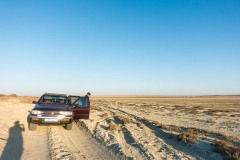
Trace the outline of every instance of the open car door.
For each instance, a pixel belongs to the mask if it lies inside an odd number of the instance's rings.
[[[90,109],[90,104],[89,97],[87,96],[82,96],[84,97],[78,96],[70,96],[72,95],[68,96],[70,103],[73,106],[74,120],[83,119],[89,119]]]

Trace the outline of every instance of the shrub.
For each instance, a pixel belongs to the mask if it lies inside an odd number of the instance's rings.
[[[216,149],[216,151],[228,156],[230,156],[228,157],[234,160],[239,160],[240,158],[240,147],[238,146],[234,146],[231,142],[222,140],[219,140],[215,139],[214,141],[214,145]]]
[[[176,132],[180,130],[181,130],[181,128],[177,126],[172,126],[167,129],[172,132],[174,132],[172,131]]]
[[[167,125],[163,124],[160,123],[157,127],[161,129],[167,129],[169,127]]]
[[[125,125],[126,124],[132,123],[131,122],[130,118],[126,117],[125,116],[120,114],[116,114],[115,116]]]
[[[12,94],[8,96],[12,97],[17,97],[17,95],[15,94]]]
[[[122,120],[122,121],[124,124],[128,124],[132,122],[131,121],[128,117],[124,117]]]
[[[181,141],[185,142],[186,143],[191,142],[196,143],[196,142],[199,138],[199,134],[196,130],[192,129],[188,129],[188,130],[178,135],[178,139]]]
[[[215,139],[214,141],[214,145],[216,150],[215,149],[216,152],[225,153],[226,155],[226,152],[228,149],[230,145],[230,142],[226,141],[219,140]]]
[[[148,119],[144,117],[143,120],[143,121],[148,122],[152,124],[161,129],[167,129],[168,127],[168,126],[157,121],[151,121]]]
[[[235,160],[240,160],[240,151],[236,151],[236,152],[230,155],[229,156],[233,158]]]

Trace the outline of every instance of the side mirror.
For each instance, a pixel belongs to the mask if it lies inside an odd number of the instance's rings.
[[[33,104],[37,104],[37,101],[32,101]]]

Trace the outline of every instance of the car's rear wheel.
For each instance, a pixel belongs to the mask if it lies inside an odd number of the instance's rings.
[[[37,124],[33,123],[29,123],[28,127],[30,131],[35,131],[37,127]]]
[[[72,128],[72,123],[68,123],[70,124],[66,124],[65,127],[66,130],[71,130]]]

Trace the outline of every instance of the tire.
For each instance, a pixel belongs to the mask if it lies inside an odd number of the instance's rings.
[[[28,127],[30,131],[35,131],[37,127],[37,124],[33,123],[29,123]]]
[[[72,128],[72,123],[68,123],[70,124],[66,124],[65,127],[66,130],[71,130]]]

